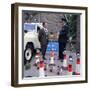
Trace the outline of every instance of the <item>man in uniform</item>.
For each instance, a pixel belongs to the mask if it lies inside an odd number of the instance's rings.
[[[45,55],[47,47],[48,41],[48,33],[47,26],[47,22],[43,22],[42,25],[43,23],[43,28],[39,30],[39,40],[40,42],[42,55],[44,60],[46,60]]]
[[[69,30],[66,19],[65,18],[61,18],[60,22],[59,20],[59,25],[61,26],[61,30],[59,32],[59,36],[58,40],[59,44],[59,61],[60,59],[62,63],[64,58],[63,52],[66,48],[66,47],[68,36],[67,37],[68,32],[68,28]]]

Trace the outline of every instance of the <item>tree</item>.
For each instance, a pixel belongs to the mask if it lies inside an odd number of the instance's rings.
[[[73,14],[65,14],[65,18],[67,19],[67,23],[69,27],[69,29],[68,36],[71,37],[72,37],[72,39],[76,40],[76,38],[77,32],[76,34],[77,30],[77,16],[79,15]]]

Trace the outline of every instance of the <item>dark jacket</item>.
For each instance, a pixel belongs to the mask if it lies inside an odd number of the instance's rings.
[[[46,33],[42,28],[40,31],[39,29],[39,40],[41,45],[47,45],[47,41],[48,41]]]
[[[67,34],[68,36],[68,29],[69,29],[67,25],[66,25],[62,27],[62,31],[61,29],[59,33],[59,37],[58,41],[61,42],[65,42],[63,43],[67,42],[68,38]]]

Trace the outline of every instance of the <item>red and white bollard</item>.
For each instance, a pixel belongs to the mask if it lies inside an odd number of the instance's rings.
[[[68,75],[72,75],[73,73],[72,64],[69,64],[68,67]]]
[[[39,66],[39,77],[45,77],[45,71],[44,70],[45,66],[44,61],[40,61]]]
[[[65,52],[64,56],[63,65],[63,69],[67,69],[68,67],[67,60],[67,56]]]
[[[35,56],[35,66],[37,66],[37,65],[40,61],[40,51],[38,49]]]
[[[54,67],[55,69],[55,61],[54,63],[55,54],[53,48],[50,52],[50,63],[49,64],[50,68],[50,72],[53,72]]]
[[[40,61],[40,54],[38,52],[35,57],[35,64],[37,65]]]
[[[76,69],[75,73],[76,75],[80,75],[80,58],[77,58],[76,65]]]
[[[53,64],[51,65],[55,64],[54,61],[54,54],[55,56],[54,50],[51,50],[50,55],[50,64]]]

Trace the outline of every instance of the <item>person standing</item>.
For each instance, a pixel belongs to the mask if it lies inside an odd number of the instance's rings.
[[[39,40],[40,42],[42,55],[44,60],[46,60],[45,55],[47,47],[48,41],[48,33],[47,26],[47,22],[43,22],[43,24],[42,22],[43,28],[39,30]]]
[[[65,18],[61,18],[60,22],[59,20],[59,25],[61,26],[61,30],[59,32],[59,36],[58,40],[59,44],[59,61],[60,59],[62,63],[63,62],[64,56],[63,52],[66,48],[67,41],[68,39],[68,35],[67,37],[68,33],[68,28],[69,30],[66,19]]]

